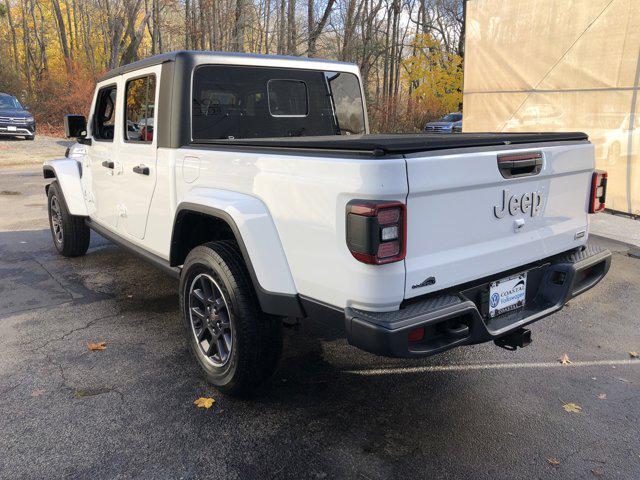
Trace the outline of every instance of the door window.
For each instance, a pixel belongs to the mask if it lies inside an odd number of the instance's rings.
[[[132,142],[149,143],[153,141],[154,129],[154,122],[156,77],[152,75],[129,80],[126,85],[125,108],[125,122],[124,137],[126,141]]]
[[[116,98],[117,90],[115,85],[106,87],[100,89],[98,93],[93,119],[93,135],[95,139],[105,141],[113,141],[114,135],[115,113]]]

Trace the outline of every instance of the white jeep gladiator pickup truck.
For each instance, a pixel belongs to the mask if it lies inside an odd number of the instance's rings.
[[[179,278],[179,300],[187,338],[208,379],[226,393],[248,392],[274,374],[282,349],[282,318],[319,318],[343,327],[350,344],[375,354],[400,357],[426,357],[455,347],[492,340],[512,350],[530,343],[530,332],[522,327],[561,309],[567,301],[598,283],[609,270],[610,252],[587,245],[589,214],[605,209],[606,173],[594,170],[594,148],[583,133],[370,135],[359,68],[350,64],[301,58],[205,52],[177,52],[155,56],[111,71],[98,81],[88,119],[74,114],[64,118],[68,137],[77,139],[65,158],[44,163],[50,223],[55,248],[66,257],[86,254],[91,229]]]

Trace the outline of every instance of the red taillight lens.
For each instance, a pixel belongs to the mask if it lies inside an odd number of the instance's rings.
[[[596,170],[593,174],[592,178],[591,193],[590,198],[589,213],[597,213],[602,211],[605,209],[606,193],[607,181],[608,175],[606,171],[602,171]]]
[[[346,234],[348,247],[354,257],[361,262],[371,264],[384,264],[402,260],[405,256],[406,209],[404,203],[398,202],[359,200],[355,200],[347,203],[346,216]]]
[[[400,220],[401,212],[400,208],[387,208],[379,211],[377,215],[378,220],[381,225],[397,224]]]
[[[417,342],[423,340],[425,335],[425,331],[424,327],[419,327],[410,331],[408,335],[408,341],[411,342]]]

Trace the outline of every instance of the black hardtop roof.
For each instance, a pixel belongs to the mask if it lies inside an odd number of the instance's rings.
[[[110,70],[97,80],[100,82],[127,73],[144,68],[174,61],[179,57],[219,57],[227,57],[241,59],[250,59],[262,58],[301,61],[318,62],[341,65],[352,65],[351,63],[332,60],[280,55],[271,55],[233,52],[209,51],[188,51],[184,50],[164,53],[156,55]]]

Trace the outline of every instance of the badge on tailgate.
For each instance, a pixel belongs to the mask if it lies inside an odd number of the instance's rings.
[[[502,199],[493,208],[494,216],[499,219],[503,218],[507,213],[513,216],[525,214],[534,217],[539,215],[543,205],[543,193],[539,191],[527,192],[521,195],[510,195],[509,189],[503,189],[502,194]]]

